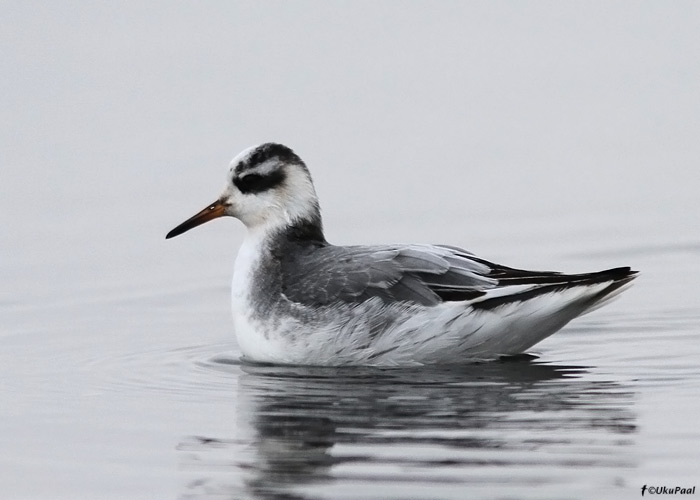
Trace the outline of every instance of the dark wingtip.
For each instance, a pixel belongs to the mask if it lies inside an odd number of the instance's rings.
[[[545,283],[538,287],[508,295],[498,296],[473,303],[472,307],[479,309],[492,309],[508,303],[525,301],[542,294],[556,292],[568,288],[579,286],[586,286],[601,283],[610,283],[606,288],[597,294],[594,302],[620,288],[624,286],[636,278],[639,272],[627,267],[620,267],[592,273],[573,275],[553,275],[546,278],[551,279],[560,278],[558,282]]]
[[[599,276],[607,278],[611,280],[618,281],[622,280],[626,281],[630,281],[634,279],[639,275],[639,271],[633,270],[629,267],[620,267],[611,269],[597,273]]]

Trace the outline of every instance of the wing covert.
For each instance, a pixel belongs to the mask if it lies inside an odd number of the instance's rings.
[[[282,260],[282,292],[292,301],[305,304],[324,305],[337,301],[356,302],[378,297],[386,301],[403,301],[426,305],[435,305],[447,300],[467,300],[482,295],[486,289],[496,286],[497,280],[486,276],[492,269],[484,263],[473,260],[467,252],[450,248],[430,245],[382,246],[357,246],[341,247],[329,245],[291,252],[295,259],[287,258]]]

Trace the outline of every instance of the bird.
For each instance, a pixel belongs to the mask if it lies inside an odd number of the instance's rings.
[[[496,264],[455,246],[426,244],[398,244],[339,246],[329,243],[324,236],[320,205],[308,166],[290,147],[272,141],[245,149],[231,161],[224,191],[217,200],[167,233],[166,240],[223,215],[238,218],[247,228],[234,265],[231,298],[235,335],[244,361],[277,365],[402,367],[428,365],[451,365],[488,361],[522,354],[566,325],[571,320],[606,304],[629,286],[638,273],[625,266],[583,274],[529,271]]]

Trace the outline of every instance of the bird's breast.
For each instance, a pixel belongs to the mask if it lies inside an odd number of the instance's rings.
[[[249,233],[244,240],[240,248],[234,264],[234,269],[232,281],[232,307],[235,318],[250,308],[250,304],[252,292],[255,286],[254,278],[256,269],[260,266],[264,247],[262,238],[255,234]]]

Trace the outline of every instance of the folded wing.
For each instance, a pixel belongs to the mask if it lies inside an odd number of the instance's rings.
[[[487,290],[497,286],[498,280],[487,275],[492,271],[488,264],[472,259],[466,251],[457,252],[451,248],[427,245],[383,246],[359,246],[339,247],[330,245],[325,247],[310,249],[304,252],[296,252],[294,261],[283,261],[283,292],[292,301],[306,304],[321,305],[336,301],[356,302],[378,297],[388,301],[403,301],[426,305],[435,305],[447,300],[466,300],[480,296]]]
[[[342,246],[330,246],[307,248],[288,253],[294,256],[294,260],[282,258],[282,291],[291,301],[309,305],[326,305],[337,301],[349,303],[360,302],[376,297],[389,301],[402,301],[429,306],[444,302],[472,300],[474,308],[489,309],[509,303],[526,301],[536,296],[569,288],[611,281],[621,285],[632,279],[636,273],[627,267],[586,274],[568,274],[521,270],[495,264],[476,257],[464,250],[455,247],[434,245]]]

